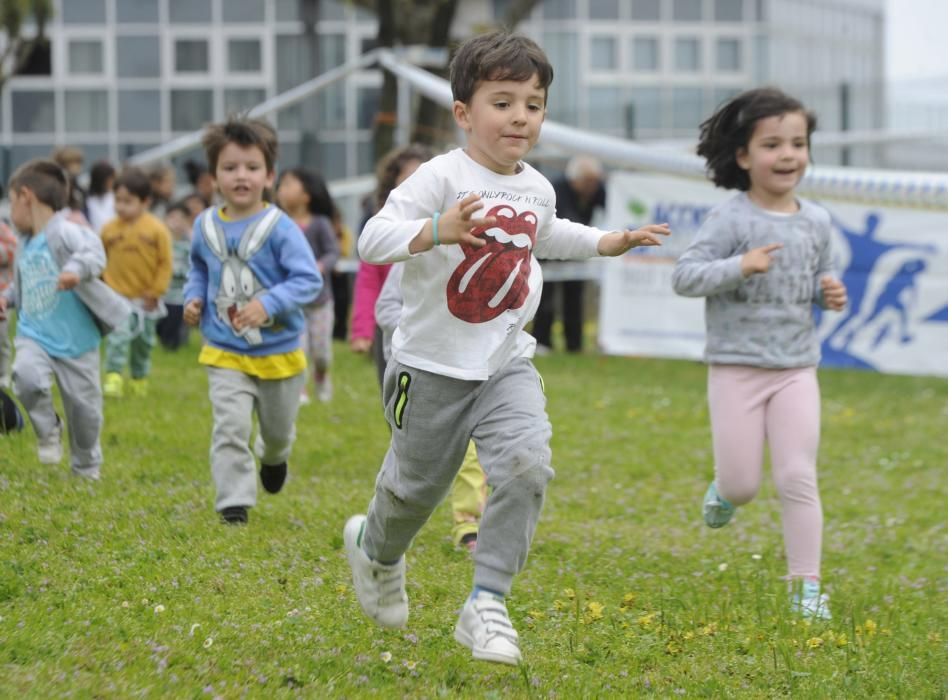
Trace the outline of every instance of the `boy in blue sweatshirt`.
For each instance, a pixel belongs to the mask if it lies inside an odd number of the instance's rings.
[[[268,493],[279,493],[285,481],[301,390],[305,381],[306,360],[299,341],[305,321],[301,307],[315,299],[323,284],[311,250],[298,226],[276,207],[263,200],[273,183],[277,148],[276,131],[264,120],[237,118],[207,128],[202,142],[224,204],[208,210],[195,221],[191,252],[191,269],[184,292],[184,321],[200,326],[205,342],[198,359],[207,368],[213,417],[210,460],[217,493],[215,507],[225,523],[242,524],[248,521],[248,509],[256,504],[255,459],[250,447],[253,412],[257,414],[261,482]]]

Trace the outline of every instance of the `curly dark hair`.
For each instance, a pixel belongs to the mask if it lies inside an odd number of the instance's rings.
[[[713,115],[701,124],[697,154],[706,158],[706,168],[711,179],[718,187],[748,191],[751,185],[749,175],[737,162],[737,151],[747,148],[758,121],[769,117],[800,112],[807,120],[807,145],[816,126],[816,117],[798,100],[771,86],[746,91],[737,95],[717,109]]]
[[[384,156],[379,162],[376,169],[377,186],[375,192],[375,203],[377,208],[382,208],[390,193],[395,187],[399,174],[407,163],[414,161],[425,162],[433,157],[433,152],[429,147],[422,144],[413,143],[406,146],[394,149]]]

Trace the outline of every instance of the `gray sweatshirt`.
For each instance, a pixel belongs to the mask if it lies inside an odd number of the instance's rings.
[[[706,296],[705,316],[707,335],[705,358],[711,364],[738,364],[769,368],[789,368],[817,365],[820,358],[819,344],[815,331],[812,304],[822,304],[820,277],[833,274],[830,237],[831,223],[829,214],[817,205],[801,199],[799,212],[791,215],[782,215],[762,209],[753,204],[744,192],[712,209],[692,243],[677,261],[672,278],[675,292],[685,297]],[[784,246],[775,252],[769,271],[744,278],[741,272],[741,259],[744,253],[772,243],[780,243]]]

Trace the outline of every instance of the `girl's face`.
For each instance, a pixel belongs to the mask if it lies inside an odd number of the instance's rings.
[[[309,198],[299,179],[291,173],[285,173],[281,178],[279,182],[276,194],[277,203],[285,210],[290,210],[308,206]]]
[[[802,112],[791,112],[760,119],[756,124],[747,147],[737,150],[737,164],[748,173],[751,184],[749,195],[760,204],[777,206],[795,201],[794,189],[804,175],[809,162],[807,119]]]

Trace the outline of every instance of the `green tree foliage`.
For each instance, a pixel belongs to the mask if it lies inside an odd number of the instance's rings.
[[[49,39],[45,33],[46,26],[53,14],[53,0],[0,0],[0,21],[5,38],[3,50],[0,54],[0,90],[10,78],[18,73],[29,59],[36,46],[48,45]],[[33,36],[25,36],[24,31],[29,31]],[[31,23],[35,26],[27,27]]]

